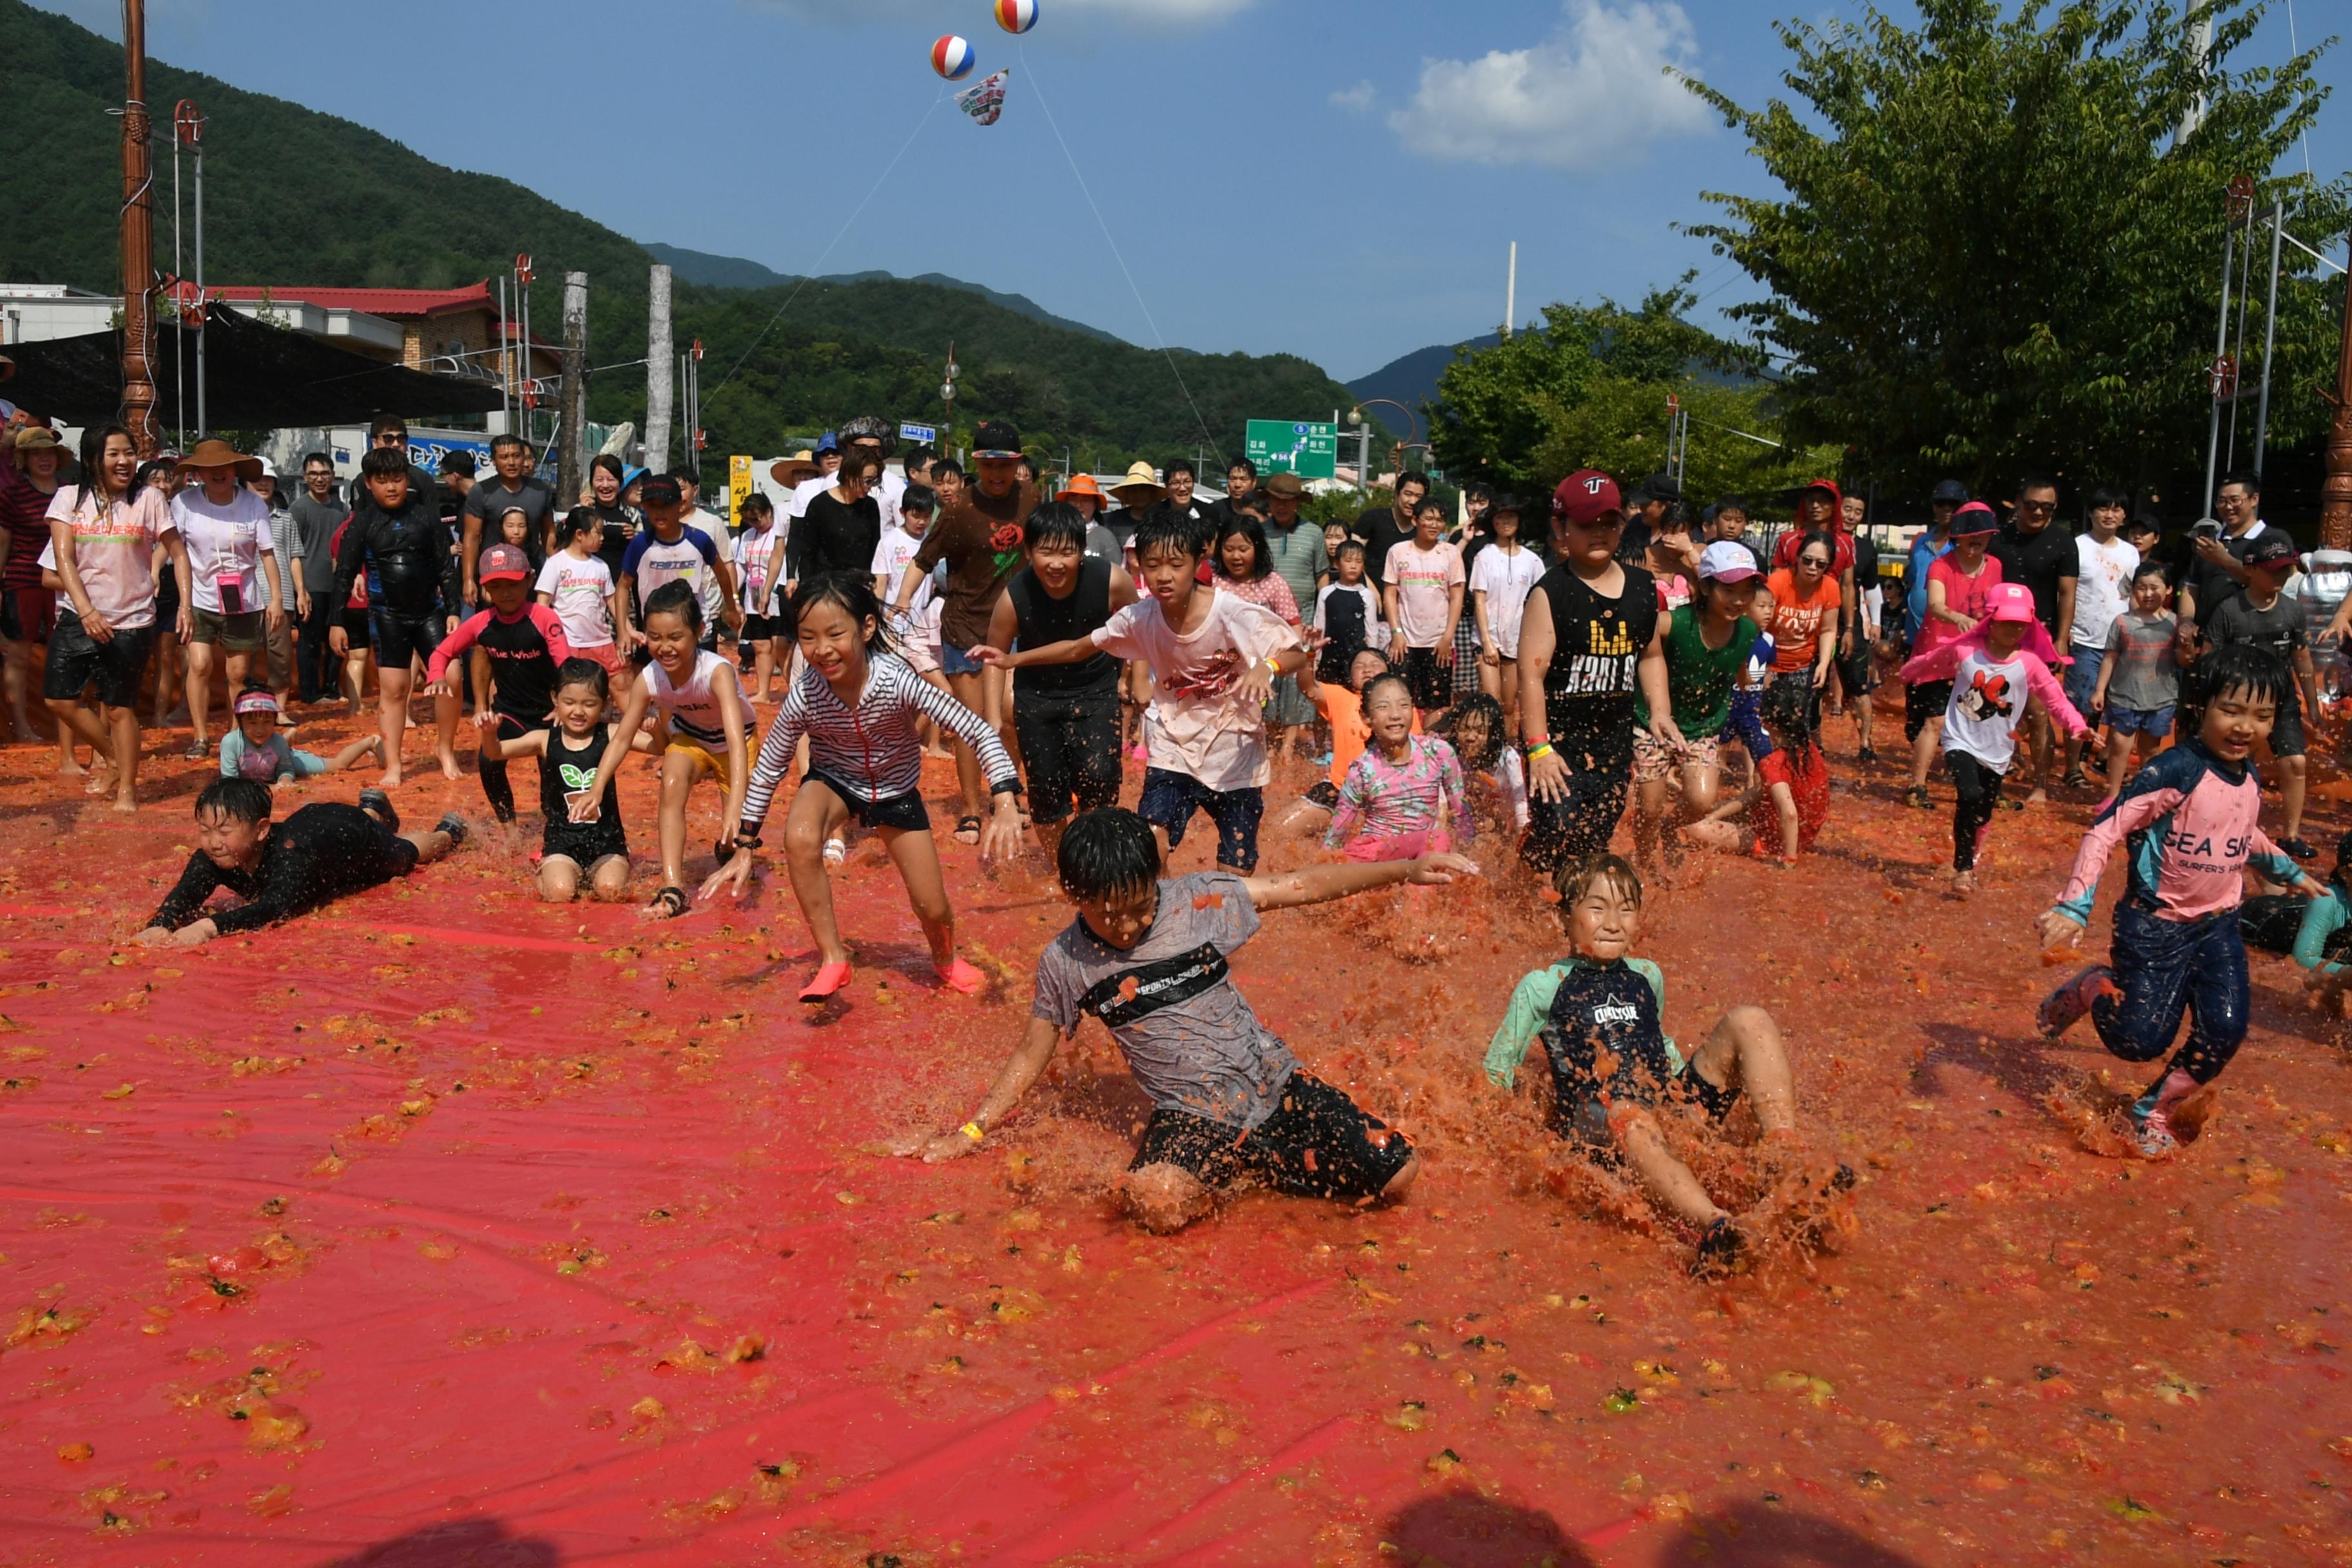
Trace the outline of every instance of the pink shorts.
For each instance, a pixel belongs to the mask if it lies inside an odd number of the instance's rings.
[[[620,653],[616,643],[609,642],[604,644],[572,647],[572,655],[598,664],[613,676],[619,676],[629,672],[629,666]]]
[[[1417,858],[1435,849],[1444,850],[1448,836],[1441,829],[1425,829],[1416,832],[1387,836],[1358,835],[1345,847],[1344,855],[1348,860],[1359,862],[1385,862]]]

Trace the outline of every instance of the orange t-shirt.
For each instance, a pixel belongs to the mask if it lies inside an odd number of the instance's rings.
[[[1840,586],[1833,577],[1824,574],[1811,599],[1802,597],[1792,569],[1775,570],[1767,581],[1776,606],[1770,629],[1777,649],[1774,669],[1783,672],[1809,669],[1816,657],[1824,619],[1833,627],[1841,598]]]

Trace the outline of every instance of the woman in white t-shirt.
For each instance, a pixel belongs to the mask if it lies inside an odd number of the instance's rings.
[[[59,487],[47,510],[51,542],[41,563],[60,579],[58,625],[48,647],[44,675],[44,700],[58,722],[92,747],[99,762],[86,788],[95,794],[112,784],[116,811],[135,812],[139,731],[135,708],[148,653],[155,638],[156,584],[152,562],[157,547],[166,550],[182,590],[176,634],[189,634],[188,561],[180,537],[161,496],[149,488],[131,489],[138,464],[133,438],[121,424],[104,424],[87,429],[81,442],[82,485]],[[94,684],[102,716],[79,703],[82,689]]]
[[[184,759],[201,762],[209,756],[208,711],[215,647],[222,651],[229,695],[242,689],[254,658],[266,653],[268,637],[284,625],[284,580],[275,552],[268,502],[238,483],[262,475],[261,460],[236,453],[226,442],[207,438],[175,466],[190,480],[171,500],[171,516],[184,545],[191,583],[184,687],[193,735]]]
[[[1547,569],[1542,556],[1521,542],[1521,503],[1516,496],[1497,494],[1493,500],[1487,516],[1495,539],[1473,563],[1469,584],[1481,650],[1478,675],[1481,690],[1500,701],[1506,712],[1506,735],[1518,735],[1518,685],[1515,668],[1526,597]]]

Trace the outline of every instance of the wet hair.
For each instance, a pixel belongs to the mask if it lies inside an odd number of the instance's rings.
[[[572,686],[588,686],[592,688],[599,703],[609,701],[610,689],[609,674],[604,666],[590,658],[575,657],[565,659],[557,671],[554,689],[559,691]]]
[[[1172,510],[1156,508],[1144,513],[1138,521],[1132,542],[1139,563],[1154,550],[1174,550],[1197,560],[1202,552],[1202,542],[1199,529],[1192,519],[1177,515]]]
[[[703,624],[700,601],[694,586],[684,581],[674,581],[662,584],[645,599],[642,620],[649,622],[657,613],[677,616],[698,637]]]
[[[916,511],[936,514],[939,506],[937,492],[929,486],[919,484],[910,484],[903,494],[900,503],[900,512]]]
[[[1032,510],[1023,526],[1024,549],[1034,550],[1045,545],[1061,545],[1084,551],[1088,525],[1084,516],[1073,504],[1057,501],[1045,501]]]
[[[2193,731],[2200,726],[2210,702],[2236,690],[2243,693],[2249,700],[2271,701],[2274,706],[2283,705],[2292,694],[2292,679],[2287,665],[2277,655],[2251,644],[2231,644],[2209,651],[2180,675],[2178,709]]]
[[[884,607],[874,590],[870,574],[854,572],[826,572],[803,579],[791,599],[792,619],[794,626],[804,626],[810,612],[821,605],[834,605],[850,618],[854,625],[871,619],[874,630],[865,637],[865,649],[870,658],[892,651]]]
[[[1800,558],[1815,544],[1819,544],[1829,554],[1829,569],[1834,568],[1837,554],[1835,542],[1826,531],[1813,530],[1806,532],[1801,538],[1797,553]]]
[[[1237,535],[1246,539],[1254,551],[1252,570],[1246,577],[1233,580],[1255,582],[1270,574],[1273,569],[1267,540],[1262,524],[1254,517],[1236,514],[1218,531],[1214,542],[1216,558],[1215,570],[1221,574],[1226,574],[1223,556],[1226,541]]]
[[[201,817],[216,813],[245,824],[257,824],[268,820],[272,808],[272,796],[268,786],[241,776],[214,778],[198,795],[194,805],[194,816]]]
[[[1078,813],[1064,831],[1056,853],[1056,875],[1066,895],[1076,901],[1096,900],[1153,887],[1162,871],[1159,847],[1152,828],[1136,811],[1112,806]]]
[[[1487,723],[1487,738],[1476,755],[1464,754],[1456,745],[1459,763],[1466,770],[1482,771],[1492,767],[1500,756],[1505,743],[1505,714],[1499,700],[1482,691],[1465,697],[1432,728],[1452,744],[1465,719],[1483,718]]]
[[[589,464],[592,474],[598,470],[608,471],[625,489],[627,481],[626,466],[618,456],[609,453],[601,453]]]
[[[95,492],[102,490],[102,459],[109,439],[118,434],[131,443],[135,454],[136,442],[126,426],[114,421],[91,426],[84,431],[79,445],[79,459],[83,477],[82,483],[85,490]],[[148,482],[148,473],[154,464],[140,465],[125,497],[132,496]]]
[[[360,468],[362,479],[407,474],[410,467],[406,452],[397,447],[376,447],[370,450],[362,457]]]
[[[960,480],[966,477],[965,471],[960,464],[951,459],[942,458],[933,464],[930,471],[935,484],[942,477],[950,477]]]
[[[1403,676],[1390,669],[1368,681],[1361,690],[1360,701],[1362,713],[1368,720],[1375,693],[1387,685],[1393,684],[1404,690],[1409,704],[1413,700],[1412,688]]]
[[[1626,894],[1638,910],[1643,900],[1643,885],[1633,865],[1614,853],[1601,853],[1578,860],[1561,862],[1553,874],[1553,887],[1559,895],[1562,917],[1598,882],[1608,881]]]

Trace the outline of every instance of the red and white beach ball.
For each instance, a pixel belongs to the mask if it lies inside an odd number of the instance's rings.
[[[931,68],[941,77],[950,80],[961,80],[971,74],[976,63],[976,56],[971,45],[961,36],[948,35],[939,38],[930,48]]]
[[[1025,33],[1034,26],[1037,18],[1036,0],[993,0],[992,14],[999,26],[1006,32],[1018,35]]]

